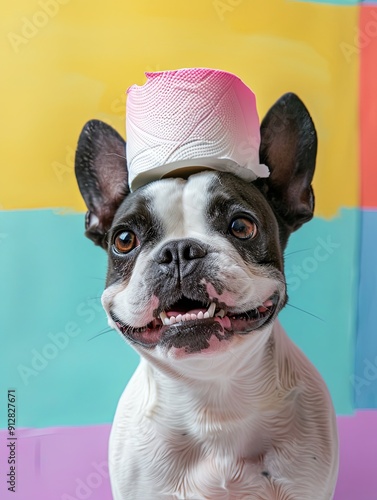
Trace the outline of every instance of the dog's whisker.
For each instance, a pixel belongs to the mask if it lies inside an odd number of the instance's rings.
[[[299,253],[306,252],[312,250],[312,248],[305,248],[307,249],[302,249],[294,251],[287,253],[284,254],[284,257],[286,257]]]
[[[325,322],[326,321],[322,318],[310,312],[298,307],[293,305],[289,303],[286,304],[286,305],[291,307],[302,312],[311,316],[323,322]]]
[[[94,339],[107,333],[109,333],[113,331],[113,329],[112,328],[108,328],[100,332],[94,336],[87,340],[90,341]]]

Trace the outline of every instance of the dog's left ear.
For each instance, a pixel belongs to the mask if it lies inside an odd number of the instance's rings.
[[[260,161],[268,166],[271,174],[268,178],[258,179],[255,183],[266,197],[278,217],[285,227],[285,241],[290,234],[313,217],[314,207],[314,195],[311,185],[315,167],[317,148],[317,134],[312,120],[307,109],[301,100],[295,94],[289,93],[282,96],[270,109],[261,124],[261,136]]]
[[[75,172],[80,191],[88,208],[85,225],[86,236],[94,241],[94,243],[106,249],[107,245],[106,236],[114,217],[115,213],[126,196],[129,192],[128,183],[128,173],[126,159],[126,144],[122,137],[113,128],[101,121],[91,119],[84,127],[79,138],[75,160]]]

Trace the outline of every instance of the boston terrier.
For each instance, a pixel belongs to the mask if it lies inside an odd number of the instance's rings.
[[[112,491],[115,500],[189,499],[324,500],[333,499],[338,467],[338,447],[335,413],[327,388],[319,373],[284,331],[277,317],[287,301],[287,288],[284,273],[284,252],[290,234],[313,217],[314,197],[311,184],[316,162],[317,138],[314,124],[303,102],[295,94],[286,94],[269,110],[261,125],[260,161],[269,167],[271,176],[248,183],[230,173],[211,170],[196,172],[181,178],[173,177],[156,180],[130,193],[124,140],[114,129],[100,121],[90,120],[81,131],[76,155],[75,170],[80,190],[87,206],[86,235],[108,253],[108,271],[102,301],[109,323],[141,356],[140,363],[119,401],[110,437],[109,462]],[[305,323],[301,322],[302,335],[306,334]]]

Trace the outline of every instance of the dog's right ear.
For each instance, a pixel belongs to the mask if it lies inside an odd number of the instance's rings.
[[[126,144],[122,137],[110,126],[101,121],[91,119],[84,127],[79,138],[75,159],[75,172],[80,191],[88,209],[85,222],[86,234],[96,244],[106,249],[106,235],[112,223],[115,213],[129,191],[128,184],[128,175],[126,159]]]

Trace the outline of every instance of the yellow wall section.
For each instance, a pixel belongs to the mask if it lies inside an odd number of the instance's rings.
[[[301,96],[311,111],[319,133],[320,145],[316,179],[317,215],[331,216],[342,206],[358,206],[358,151],[357,94],[358,54],[344,54],[343,44],[353,46],[358,20],[358,8],[269,0],[192,0],[188,1],[154,0],[123,1],[111,0],[19,0],[3,7],[0,21],[2,74],[1,79],[2,110],[1,131],[2,152],[1,157],[0,205],[4,208],[69,207],[80,210],[84,209],[73,176],[73,153],[78,135],[84,122],[91,118],[100,118],[110,123],[124,135],[124,92],[130,84],[144,82],[144,71],[200,66],[224,69],[236,73],[256,92],[260,116],[285,91],[294,91]],[[43,4],[47,12],[43,16]]]

